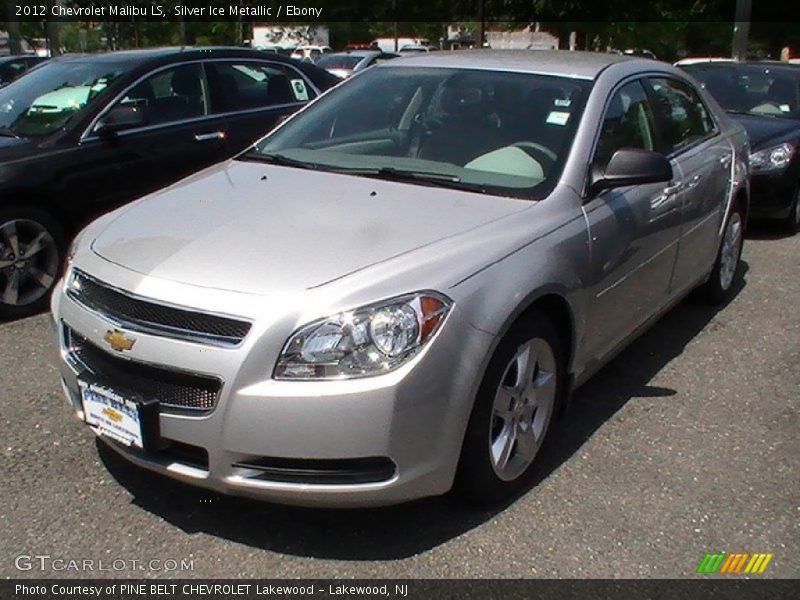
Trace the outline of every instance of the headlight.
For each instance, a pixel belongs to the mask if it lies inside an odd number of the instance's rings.
[[[792,159],[795,148],[789,143],[785,143],[750,154],[750,167],[752,172],[759,172],[782,169],[788,166]]]
[[[449,299],[435,292],[419,292],[338,314],[303,327],[291,336],[278,359],[274,374],[275,379],[343,379],[376,375],[388,372],[398,367],[415,355],[438,330],[452,304]]]

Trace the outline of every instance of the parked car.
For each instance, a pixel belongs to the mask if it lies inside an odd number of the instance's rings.
[[[291,52],[291,58],[302,61],[311,62],[316,62],[319,58],[328,53],[332,52],[332,49],[328,46],[306,45],[299,45]]]
[[[296,504],[339,506],[388,504],[446,492],[454,485],[474,501],[505,499],[525,485],[553,418],[564,406],[569,393],[682,297],[698,287],[712,302],[727,299],[735,288],[748,206],[746,135],[682,71],[664,63],[611,55],[561,52],[466,51],[390,60],[342,83],[267,136],[251,150],[95,221],[78,236],[70,251],[70,266],[52,299],[65,393],[75,413],[128,461],[208,489]]]
[[[303,65],[287,58],[251,50],[198,48],[145,50],[55,58],[0,90],[0,304],[0,318],[26,316],[46,307],[50,290],[58,275],[69,237],[92,217],[244,150],[282,118],[340,80],[314,65]]]
[[[609,52],[617,54],[628,56],[633,56],[646,58],[654,60],[658,60],[656,55],[651,51],[647,49],[639,48],[627,48],[625,49],[613,49]]]
[[[403,56],[416,55],[414,54],[426,53],[437,50],[436,48],[429,45],[415,44],[405,44],[399,48],[399,54]]]
[[[47,58],[30,55],[22,55],[20,56],[10,56],[0,57],[0,87],[5,86],[31,68],[47,60]]]
[[[750,163],[752,174],[752,218],[779,219],[785,228],[792,233],[800,229],[800,129],[800,66],[774,62],[681,62],[677,64],[700,81],[732,118],[744,126],[750,137],[751,148]]]
[[[382,38],[378,38],[372,41],[371,45],[374,49],[378,49],[387,52],[393,52],[397,51],[405,46],[431,46],[430,40],[423,38],[400,37],[396,38],[392,37],[386,37]]]
[[[400,55],[396,53],[385,52],[373,50],[358,50],[339,53],[328,54],[318,59],[315,64],[319,67],[327,70],[331,73],[343,79],[348,77],[355,73],[384,61],[399,57]]]

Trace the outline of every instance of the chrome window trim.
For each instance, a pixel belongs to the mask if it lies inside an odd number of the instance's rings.
[[[114,97],[97,115],[84,130],[79,139],[78,144],[102,139],[93,133],[98,121],[104,116],[132,89],[146,79],[162,71],[180,66],[200,63],[202,68],[207,62],[225,62],[238,61],[266,63],[271,66],[285,66],[298,74],[314,91],[317,98],[322,93],[317,86],[294,65],[271,61],[267,59],[253,58],[219,57],[221,58],[200,58],[192,60],[172,63],[158,67],[139,77]],[[180,125],[243,114],[247,114],[299,105],[308,104],[311,99],[305,103],[298,102],[223,113],[211,113],[207,115],[130,129],[119,132],[118,137],[122,137],[126,135]],[[205,68],[203,70],[205,79]]]

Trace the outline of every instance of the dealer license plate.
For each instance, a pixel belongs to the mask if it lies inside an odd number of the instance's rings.
[[[85,422],[99,433],[116,440],[128,446],[143,448],[142,422],[139,404],[104,386],[79,380]]]

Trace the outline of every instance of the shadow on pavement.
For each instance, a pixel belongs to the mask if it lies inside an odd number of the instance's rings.
[[[406,558],[433,548],[485,523],[508,506],[481,509],[466,505],[452,494],[389,508],[354,510],[327,510],[284,507],[200,490],[132,466],[102,443],[97,442],[100,457],[113,477],[133,495],[133,503],[189,533],[201,532],[257,548],[293,555],[342,560],[388,560]],[[688,299],[673,309],[574,394],[570,410],[555,424],[539,457],[531,483],[524,493],[537,494],[536,486],[579,450],[584,443],[632,398],[662,398],[667,402],[680,391],[648,385],[652,378],[684,349],[723,307],[707,307]],[[744,278],[739,278],[734,298],[744,286]]]

